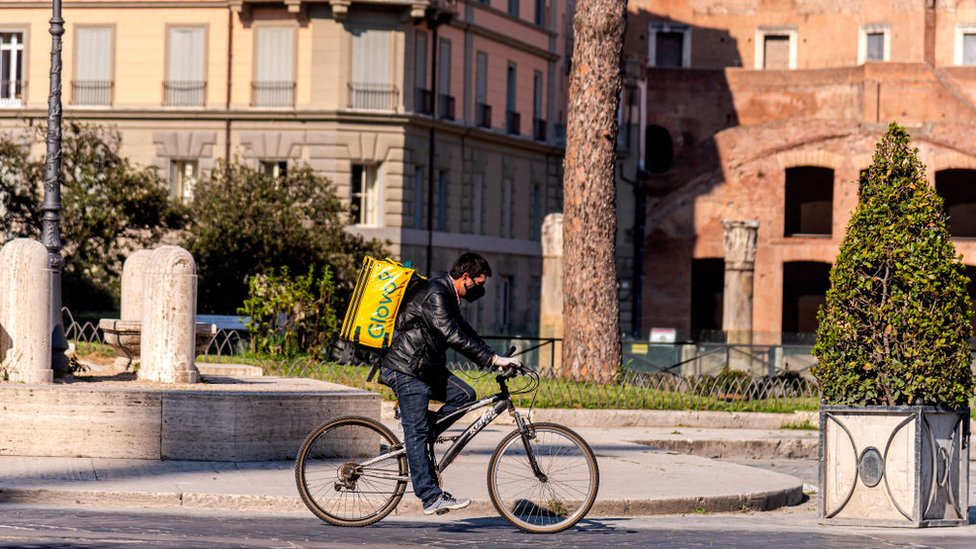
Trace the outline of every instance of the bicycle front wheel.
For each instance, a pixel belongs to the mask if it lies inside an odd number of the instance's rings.
[[[300,496],[307,507],[320,519],[337,526],[364,526],[377,522],[392,512],[403,496],[409,475],[406,457],[396,436],[382,424],[369,418],[349,416],[324,423],[310,433],[300,448],[296,462],[295,475]]]
[[[587,514],[595,501],[599,485],[599,473],[596,458],[587,443],[576,433],[561,425],[549,423],[528,424],[529,437],[528,444],[524,443],[521,432],[517,429],[504,438],[493,453],[488,467],[488,491],[493,504],[501,516],[520,529],[533,533],[554,533],[570,528]],[[531,464],[531,458],[537,463],[539,471],[537,476]]]

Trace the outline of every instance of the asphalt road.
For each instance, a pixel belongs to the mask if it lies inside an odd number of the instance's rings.
[[[799,506],[774,512],[623,518],[597,517],[583,521],[576,529],[555,535],[529,535],[516,530],[497,517],[461,516],[389,518],[372,527],[351,529],[332,527],[307,514],[250,514],[191,511],[182,512],[142,510],[126,511],[74,507],[0,506],[0,546],[30,549],[147,547],[184,549],[237,547],[286,548],[323,548],[344,547],[397,548],[572,548],[731,548],[780,549],[785,547],[854,549],[910,547],[914,548],[973,549],[976,538],[976,526],[923,530],[829,527],[817,526],[810,501]],[[976,522],[976,509],[972,510],[971,522]]]

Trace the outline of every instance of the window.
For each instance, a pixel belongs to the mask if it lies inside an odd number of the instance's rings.
[[[825,302],[825,295],[830,286],[829,277],[831,265],[827,263],[804,261],[788,262],[783,264],[782,343],[813,343],[818,324],[817,311]]]
[[[960,25],[956,27],[955,42],[955,65],[976,65],[976,25]]]
[[[414,68],[414,76],[416,93],[415,106],[415,111],[424,114],[432,114],[433,111],[431,90],[428,86],[427,66],[428,62],[427,58],[428,54],[428,34],[424,31],[417,31],[415,35]]]
[[[673,144],[671,136],[667,129],[657,125],[651,125],[646,128],[645,133],[645,165],[650,173],[658,174],[665,173],[672,168],[673,160]]]
[[[534,21],[536,25],[543,26],[545,25],[546,17],[546,4],[545,0],[535,0],[535,12]]]
[[[455,116],[455,99],[451,94],[451,67],[452,45],[450,41],[442,38],[439,40],[438,63],[438,113],[441,118],[449,120],[454,120]]]
[[[256,32],[257,43],[255,77],[252,87],[252,105],[262,107],[292,107],[294,103],[295,82],[294,69],[295,29],[290,27],[259,27]]]
[[[491,121],[491,106],[487,104],[487,96],[488,58],[486,53],[479,51],[476,55],[476,124],[481,127],[490,128],[492,124]]]
[[[858,64],[868,61],[876,61],[881,62],[889,60],[890,41],[889,40],[889,29],[887,25],[866,25],[861,27],[859,37]]]
[[[424,172],[422,168],[418,166],[414,170],[412,194],[412,226],[416,229],[424,229],[424,221],[425,183]]]
[[[501,236],[504,238],[513,238],[513,233],[512,227],[514,206],[513,199],[513,180],[509,178],[502,179],[502,207],[501,230]]]
[[[205,28],[185,28],[175,27],[169,29],[167,53],[167,75],[164,84],[164,104],[168,106],[203,106],[205,102],[206,79],[205,74]]]
[[[649,27],[648,45],[649,49],[648,58],[650,66],[665,68],[687,68],[691,66],[691,32],[689,26],[664,23],[652,23]]]
[[[513,282],[512,277],[503,275],[499,277],[498,291],[496,305],[496,320],[500,328],[508,328],[511,320],[511,307],[513,287]]]
[[[447,231],[447,215],[448,187],[449,183],[448,178],[448,173],[445,169],[438,172],[437,184],[436,207],[436,231]]]
[[[260,164],[261,171],[266,175],[274,179],[282,178],[287,176],[287,160],[262,160]]]
[[[519,135],[521,126],[520,115],[516,110],[517,69],[515,63],[509,63],[507,70],[506,86],[506,127],[507,133],[514,135]]]
[[[483,174],[475,174],[473,179],[472,224],[472,233],[480,235],[483,234],[484,183],[484,178]]]
[[[697,258],[692,260],[691,279],[691,329],[694,334],[702,337],[702,332],[713,332],[722,330],[724,295],[724,271],[725,263],[723,258]]]
[[[759,28],[756,35],[755,64],[756,69],[780,70],[795,69],[797,54],[797,31],[793,28],[774,28],[770,29]]]
[[[363,225],[371,225],[375,226],[380,224],[377,184],[377,167],[372,165],[352,164],[350,194],[351,200],[353,223]]]
[[[24,34],[20,32],[0,32],[0,107],[18,107],[22,105],[25,84],[24,79]]]
[[[949,218],[949,224],[950,234],[954,237],[971,238],[976,237],[976,170],[970,169],[945,169],[935,173],[935,187],[938,194],[942,197],[945,211]]]
[[[533,138],[540,141],[546,141],[546,121],[543,116],[543,96],[544,92],[543,85],[543,75],[541,71],[534,71],[533,78]]]
[[[509,15],[516,17],[520,16],[519,15],[519,0],[508,0],[508,6],[507,10]]]
[[[78,27],[75,31],[76,40],[75,79],[72,83],[72,103],[76,105],[99,106],[108,106],[112,104],[113,74],[114,29],[110,27]]]
[[[199,164],[197,160],[170,160],[169,183],[170,197],[181,201],[185,203],[192,201],[195,186],[199,178]]]
[[[784,231],[786,236],[797,235],[832,235],[832,218],[834,171],[829,168],[806,166],[786,168],[785,194],[786,198]]]
[[[392,84],[392,33],[385,29],[357,29],[352,32],[352,57],[350,83],[350,107],[360,109],[391,110],[396,108],[398,100],[397,88]]]
[[[542,186],[537,183],[533,183],[531,189],[530,216],[530,240],[541,240],[542,209]]]

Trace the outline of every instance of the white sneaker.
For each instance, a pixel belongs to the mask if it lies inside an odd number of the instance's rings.
[[[447,492],[443,492],[434,502],[429,505],[424,507],[423,511],[426,515],[447,513],[451,510],[457,510],[462,509],[470,505],[471,501],[468,499],[457,499]]]

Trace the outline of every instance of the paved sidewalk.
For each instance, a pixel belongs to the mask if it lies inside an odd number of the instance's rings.
[[[74,504],[130,507],[172,507],[226,509],[256,511],[304,511],[295,486],[292,462],[259,462],[237,463],[0,456],[0,503]],[[592,515],[620,516],[708,511],[768,510],[800,502],[804,483],[796,477],[728,462],[661,450],[634,441],[650,441],[677,436],[684,428],[582,427],[576,429],[592,446],[598,457],[602,485]],[[473,499],[469,513],[494,514],[486,489],[487,460],[498,442],[513,427],[498,422],[481,433],[444,474],[445,487],[456,495]],[[402,514],[420,513],[419,501],[408,491],[397,511]],[[746,436],[755,436],[755,432],[737,429],[721,429],[712,434],[732,440]]]

